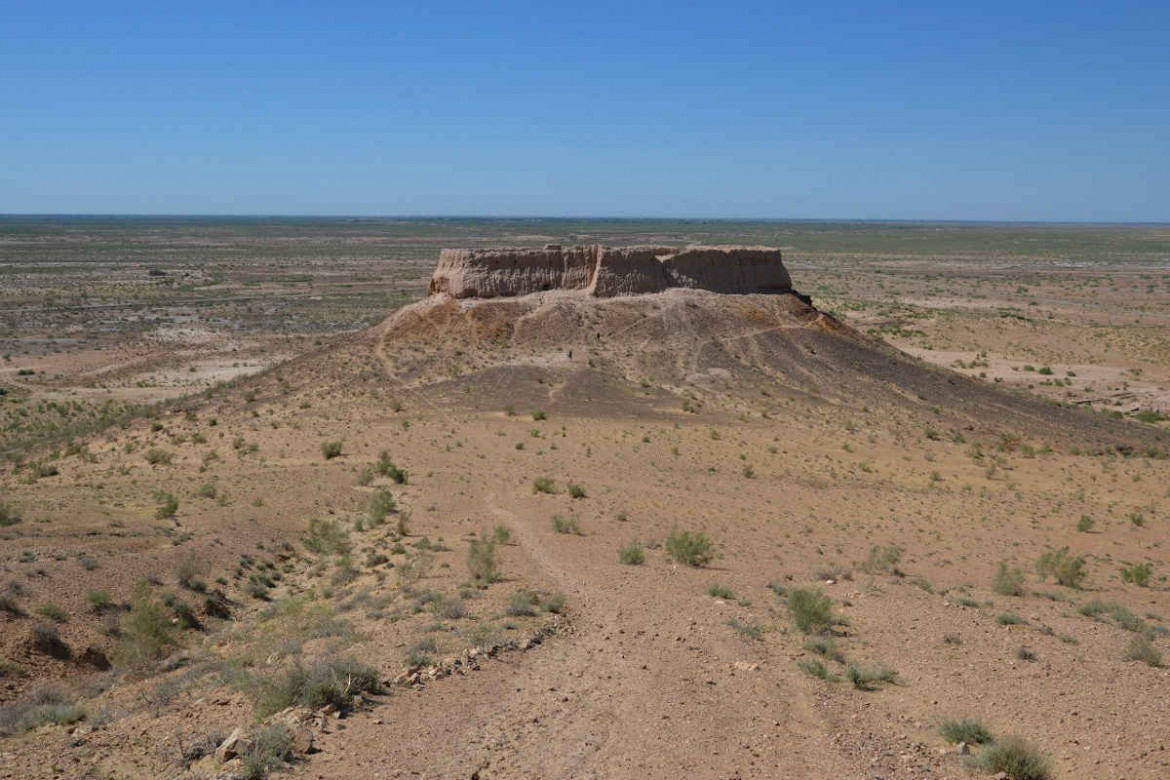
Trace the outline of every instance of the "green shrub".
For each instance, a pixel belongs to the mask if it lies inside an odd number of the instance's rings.
[[[571,498],[577,499],[586,498],[586,492],[584,488],[578,484],[570,482],[567,486],[567,490]]]
[[[551,478],[544,476],[534,479],[533,488],[535,493],[553,494],[556,492],[555,483]]]
[[[394,496],[389,490],[379,490],[370,497],[367,507],[367,515],[371,527],[377,526],[384,523],[388,514],[395,511],[397,506]]]
[[[1078,609],[1078,613],[1097,620],[1102,620],[1102,615],[1112,618],[1119,627],[1131,631],[1142,631],[1145,627],[1144,621],[1121,604],[1113,602],[1104,602],[1093,600],[1082,604]]]
[[[507,545],[511,538],[511,531],[505,526],[501,524],[497,524],[493,530],[491,537],[493,542],[499,545]]]
[[[576,534],[580,536],[581,532],[577,518],[571,516],[567,519],[555,514],[552,518],[552,526],[555,533],[562,534]]]
[[[847,669],[847,676],[856,689],[868,691],[875,690],[879,683],[895,683],[898,676],[896,670],[883,664],[877,664],[867,667],[850,664]]]
[[[901,559],[903,548],[896,544],[892,544],[885,547],[874,545],[870,550],[867,561],[862,568],[868,572],[897,572],[896,568]]]
[[[970,744],[987,744],[994,741],[991,732],[977,719],[963,718],[964,719],[944,720],[940,726],[940,732],[946,741],[955,744],[962,742]]]
[[[154,497],[158,504],[156,508],[155,515],[156,519],[167,519],[174,518],[177,512],[179,505],[178,499],[171,493],[161,490],[154,492]]]
[[[532,419],[535,421],[542,421],[547,420],[547,415],[545,411],[541,410],[534,410],[532,413]]]
[[[33,624],[30,633],[30,641],[33,649],[57,659],[65,660],[71,657],[71,651],[68,645],[60,638],[57,626],[52,623],[42,623]]]
[[[1006,626],[1026,624],[1027,621],[1011,612],[998,615],[996,619],[998,624]]]
[[[321,451],[323,456],[327,461],[338,457],[342,454],[343,443],[340,441],[326,441],[321,444]]]
[[[823,662],[818,659],[802,659],[797,662],[798,667],[806,673],[818,679],[830,682],[835,682],[839,680],[839,677],[831,673]]]
[[[763,627],[757,623],[748,623],[742,622],[734,617],[730,617],[725,623],[732,628],[743,637],[758,641],[762,639],[763,633]]]
[[[672,559],[681,564],[696,567],[703,567],[713,559],[712,544],[704,532],[691,533],[674,530],[668,536],[665,541],[665,550]]]
[[[290,756],[293,746],[293,738],[288,728],[280,723],[273,723],[259,729],[255,734],[251,743],[242,757],[243,780],[263,780],[268,777],[269,771],[281,767]]]
[[[787,603],[797,629],[806,634],[816,634],[826,632],[831,626],[842,624],[844,619],[834,615],[830,598],[817,588],[806,589],[794,588],[787,592]]]
[[[86,596],[87,601],[94,612],[100,613],[110,609],[114,606],[113,600],[110,594],[104,590],[91,589],[87,591]]]
[[[131,608],[122,624],[120,645],[115,652],[115,660],[119,665],[136,668],[144,667],[160,659],[177,645],[174,627],[163,605],[152,596],[148,583],[142,582],[136,586],[131,602]]]
[[[59,623],[68,622],[68,615],[65,610],[55,604],[48,603],[40,606],[36,609],[36,613],[53,621]]]
[[[1078,532],[1087,533],[1094,527],[1095,523],[1094,519],[1088,515],[1082,515],[1077,523],[1077,528]]]
[[[735,600],[735,593],[728,587],[718,583],[714,583],[707,588],[706,592],[709,596],[726,600]]]
[[[272,678],[261,680],[254,694],[257,700],[256,714],[261,718],[291,706],[305,706],[311,709],[318,709],[331,705],[338,709],[344,709],[351,706],[354,694],[365,692],[377,692],[380,688],[377,670],[345,657],[318,661],[306,669],[299,661],[283,673]]]
[[[10,503],[0,501],[0,527],[8,527],[20,523],[22,519],[19,509]]]
[[[408,483],[408,472],[396,466],[392,460],[388,451],[383,450],[380,454],[375,469],[379,475],[390,478],[395,484],[403,485]]]
[[[1133,637],[1126,650],[1124,656],[1125,661],[1140,661],[1154,668],[1162,666],[1162,655],[1146,636],[1140,634]]]
[[[846,657],[831,638],[816,638],[808,640],[803,647],[809,651],[839,663],[845,663]]]
[[[631,565],[640,565],[644,563],[645,559],[644,546],[639,542],[635,540],[619,548],[619,560],[622,564]]]
[[[144,454],[145,460],[152,465],[170,465],[173,458],[173,454],[164,450],[156,448],[152,448]]]
[[[995,593],[1005,596],[1024,596],[1024,572],[1018,568],[1010,568],[1006,562],[1000,561],[992,582],[992,588]]]
[[[979,762],[984,771],[993,774],[1002,772],[1011,780],[1050,780],[1052,773],[1050,760],[1034,747],[1019,737],[1010,736],[992,743],[980,753]]]
[[[1135,564],[1121,569],[1121,574],[1123,581],[1135,584],[1141,587],[1148,587],[1152,574],[1152,566],[1148,561],[1143,563]]]
[[[505,611],[507,615],[515,617],[534,616],[539,606],[539,596],[534,593],[526,591],[519,591],[513,595]]]
[[[496,557],[496,542],[485,539],[476,539],[471,542],[468,552],[468,568],[473,578],[477,581],[483,583],[491,583],[496,581],[500,578],[500,574]]]
[[[1078,556],[1073,556],[1067,546],[1058,550],[1050,550],[1041,555],[1036,564],[1036,569],[1042,580],[1052,575],[1060,585],[1076,589],[1081,586],[1087,574],[1084,570],[1085,558]]]
[[[308,531],[301,541],[306,549],[319,555],[334,554],[344,554],[350,551],[351,547],[349,534],[339,521],[319,518],[311,518]]]

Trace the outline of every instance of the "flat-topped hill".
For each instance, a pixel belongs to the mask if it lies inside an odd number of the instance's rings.
[[[778,248],[735,246],[694,246],[686,247],[581,245],[569,247],[551,244],[542,249],[528,248],[443,249],[429,288],[430,295],[444,294],[459,298],[512,297],[553,290],[573,291],[599,298],[662,292],[672,288],[702,289],[725,294],[754,294],[791,292],[791,280]]]

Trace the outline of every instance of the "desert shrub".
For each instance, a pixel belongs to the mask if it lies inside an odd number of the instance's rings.
[[[86,715],[84,708],[70,700],[60,691],[53,687],[43,687],[36,690],[27,701],[0,706],[0,736],[9,736],[22,733],[46,725],[68,725],[83,719]]]
[[[493,542],[499,545],[507,545],[511,538],[511,531],[505,526],[501,524],[497,524],[492,532],[491,538]]]
[[[586,498],[586,491],[581,485],[571,482],[567,486],[567,490],[571,498],[577,499]]]
[[[477,581],[483,583],[489,583],[497,581],[500,577],[496,553],[496,545],[494,541],[483,539],[476,539],[471,541],[468,552],[468,568],[473,578]]]
[[[552,516],[552,526],[554,531],[559,534],[575,534],[580,535],[581,531],[577,517],[564,518],[558,515]]]
[[[160,659],[178,643],[172,623],[160,601],[154,598],[147,583],[141,582],[136,586],[131,602],[131,607],[121,626],[121,640],[115,654],[115,660],[119,665],[129,667],[144,667]]]
[[[1036,564],[1036,570],[1042,579],[1052,576],[1061,585],[1072,588],[1079,588],[1088,574],[1084,571],[1085,559],[1079,556],[1073,556],[1067,546],[1058,550],[1050,550],[1041,555]]]
[[[1077,528],[1078,532],[1087,533],[1094,527],[1095,523],[1094,519],[1088,515],[1082,515],[1077,523]]]
[[[818,659],[802,659],[796,663],[800,669],[811,676],[824,681],[835,682],[841,679],[836,675],[831,673],[824,663]]]
[[[388,514],[395,511],[397,506],[394,496],[389,490],[379,490],[369,499],[367,510],[367,514],[371,527],[380,525],[384,523]]]
[[[40,606],[36,609],[36,613],[53,621],[59,623],[68,622],[68,613],[62,608],[56,604],[48,603]]]
[[[565,595],[560,593],[555,593],[547,595],[541,599],[541,609],[547,612],[555,614],[562,614],[565,608],[567,599]]]
[[[24,613],[19,604],[15,595],[10,592],[0,592],[0,612],[4,612],[17,617],[22,616]]]
[[[335,520],[316,518],[311,518],[309,528],[302,541],[306,549],[319,555],[330,554],[343,554],[349,552],[351,546],[348,533],[341,523]]]
[[[13,505],[7,502],[0,502],[0,527],[8,527],[20,523],[22,519],[19,509]]]
[[[1026,646],[1021,645],[1017,649],[1016,654],[1016,658],[1023,661],[1030,662],[1036,661],[1037,657],[1036,653]]]
[[[87,591],[86,596],[86,600],[93,612],[98,613],[104,612],[113,608],[114,604],[112,597],[108,591],[97,589],[92,589]]]
[[[897,565],[901,559],[903,548],[896,544],[892,544],[885,547],[874,545],[870,550],[864,569],[868,572],[897,572]]]
[[[259,680],[253,693],[256,699],[256,709],[258,717],[264,717],[291,706],[305,706],[315,710],[331,705],[338,709],[345,709],[351,705],[355,694],[363,692],[377,692],[380,688],[377,671],[350,658],[343,657],[320,660],[307,667],[298,662],[284,672],[271,678]]]
[[[797,628],[805,634],[815,634],[827,631],[831,626],[841,624],[843,619],[833,614],[831,599],[818,588],[805,589],[795,588],[787,592],[787,604]]]
[[[727,625],[737,632],[740,636],[757,641],[761,640],[763,636],[763,627],[757,623],[744,623],[733,616],[726,621]]]
[[[970,744],[987,744],[993,742],[993,737],[990,731],[978,720],[970,718],[944,720],[940,725],[940,732],[946,741],[955,744],[962,742]]]
[[[193,552],[188,552],[179,558],[175,566],[176,581],[181,587],[200,592],[206,589],[206,584],[198,578],[208,569],[206,563]]]
[[[269,771],[281,767],[290,756],[293,746],[293,739],[288,727],[280,723],[274,723],[260,728],[255,734],[250,745],[242,757],[243,780],[263,780],[268,777]]]
[[[361,469],[356,479],[356,485],[365,487],[373,483],[374,473],[372,469],[366,466],[365,468]]]
[[[853,570],[848,566],[833,562],[825,564],[819,565],[812,570],[811,575],[812,579],[825,582],[830,581],[853,580]]]
[[[158,505],[155,512],[156,519],[168,519],[172,518],[176,515],[179,505],[179,501],[173,494],[163,490],[157,490],[154,494],[154,498]]]
[[[1123,660],[1130,661],[1140,661],[1154,668],[1162,666],[1162,655],[1146,636],[1140,634],[1133,637],[1126,649]]]
[[[1024,573],[1020,568],[1009,567],[1006,562],[1000,561],[996,572],[993,577],[992,588],[995,593],[1005,596],[1024,596]]]
[[[57,659],[64,660],[71,656],[71,651],[69,647],[60,637],[56,625],[49,623],[37,623],[32,626],[30,633],[30,643],[33,649]]]
[[[555,482],[550,478],[546,476],[542,476],[535,479],[533,483],[533,489],[535,493],[554,494],[555,492]]]
[[[707,595],[717,598],[728,600],[735,600],[735,595],[730,587],[717,583],[712,583],[706,590]]]
[[[323,457],[327,460],[331,460],[338,457],[342,454],[343,444],[341,441],[326,441],[321,444],[321,450]]]
[[[1103,615],[1112,618],[1117,625],[1125,630],[1137,632],[1145,629],[1145,623],[1141,618],[1122,605],[1114,602],[1103,602],[1095,600],[1086,603],[1077,609],[1079,613],[1097,620],[1102,620]]]
[[[547,413],[542,410],[534,410],[532,413],[532,419],[535,421],[542,421],[547,420]]]
[[[379,475],[390,478],[395,483],[401,485],[408,483],[408,472],[396,466],[390,456],[389,451],[384,450],[379,454],[379,459],[375,466],[375,470]]]
[[[457,597],[451,597],[443,599],[432,604],[432,609],[435,615],[442,618],[452,620],[461,619],[467,616],[467,609],[462,599]]]
[[[844,653],[839,649],[834,641],[830,638],[815,638],[808,641],[804,644],[805,649],[816,654],[840,663],[844,663],[846,659]]]
[[[1121,569],[1121,574],[1123,581],[1135,584],[1141,587],[1148,587],[1152,574],[1152,565],[1146,561],[1142,563],[1136,564]]]
[[[1002,613],[997,616],[996,620],[998,624],[1006,626],[1013,625],[1018,625],[1027,624],[1026,620],[1013,613],[1009,612],[1007,613]]]
[[[1009,780],[1050,780],[1052,773],[1049,759],[1026,741],[1018,737],[1011,736],[995,742],[984,749],[980,755],[979,762],[984,771],[990,773],[1004,773]]]
[[[645,559],[645,555],[643,545],[639,542],[635,540],[619,548],[618,555],[620,563],[628,565],[640,565],[644,563]]]
[[[534,593],[526,591],[517,591],[512,597],[505,611],[507,615],[516,617],[531,616],[535,615],[539,606],[539,596]]]
[[[711,561],[713,556],[712,545],[705,533],[701,532],[692,533],[673,530],[665,540],[665,548],[668,555],[678,563],[695,567],[702,567]]]
[[[880,663],[872,666],[861,666],[850,664],[847,669],[847,676],[856,689],[868,691],[876,689],[879,683],[896,683],[898,675],[895,669]]]
[[[146,461],[152,465],[170,465],[173,459],[173,454],[164,450],[156,448],[152,448],[146,452],[144,456]]]
[[[414,667],[430,665],[433,661],[433,656],[437,651],[437,645],[434,639],[430,638],[426,638],[411,645],[407,650],[406,657],[406,661],[408,665]]]

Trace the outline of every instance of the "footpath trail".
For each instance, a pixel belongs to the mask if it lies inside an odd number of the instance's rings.
[[[549,583],[569,596],[572,631],[549,639],[533,652],[509,654],[466,676],[446,678],[417,691],[396,690],[385,705],[349,720],[344,731],[321,735],[322,752],[303,770],[306,777],[320,776],[458,778],[837,778],[864,777],[850,759],[836,750],[813,700],[815,688],[787,659],[770,658],[762,643],[739,638],[728,627],[694,620],[695,594],[677,576],[645,567],[622,567],[621,573],[584,555],[568,556],[541,545],[532,520],[510,507],[507,497],[487,496],[484,509],[510,528],[523,553]]]

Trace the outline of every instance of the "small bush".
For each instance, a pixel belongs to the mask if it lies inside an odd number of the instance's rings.
[[[164,450],[156,448],[152,448],[146,452],[144,456],[146,461],[152,465],[170,465],[173,459],[173,454]]]
[[[177,643],[173,625],[162,604],[152,596],[148,585],[144,582],[137,585],[131,601],[131,608],[121,626],[121,641],[115,653],[115,660],[120,666],[135,667],[144,667],[164,657]]]
[[[302,541],[306,549],[319,555],[332,554],[344,554],[350,551],[349,535],[339,521],[317,518],[311,518],[307,534],[303,537]]]
[[[505,611],[507,615],[515,617],[534,616],[539,605],[539,598],[536,594],[524,591],[520,591],[513,595]]]
[[[1082,515],[1077,523],[1077,528],[1078,532],[1087,533],[1094,527],[1095,523],[1094,519],[1088,515]]]
[[[1005,596],[1024,596],[1024,572],[1018,568],[1010,568],[1006,562],[1002,561],[998,565],[998,569],[993,577],[992,588],[995,593]]]
[[[433,661],[433,656],[437,651],[437,645],[434,639],[430,638],[426,638],[413,644],[407,649],[406,658],[407,665],[413,667],[429,666]]]
[[[645,555],[643,545],[639,542],[635,540],[623,546],[619,550],[618,555],[620,563],[628,565],[640,565],[644,563],[645,559]]]
[[[507,545],[511,538],[511,532],[507,527],[501,524],[497,524],[493,530],[491,538],[493,542],[499,545]]]
[[[562,534],[573,534],[580,535],[581,531],[577,518],[573,517],[565,518],[558,515],[552,516],[552,526],[555,533]]]
[[[1011,612],[998,615],[996,619],[998,624],[1006,626],[1013,625],[1019,625],[1026,624],[1027,621]]]
[[[0,502],[0,527],[8,527],[20,523],[22,519],[20,511],[13,505],[7,502]]]
[[[532,413],[532,419],[535,421],[543,421],[547,420],[547,413],[542,410],[534,410]]]
[[[369,498],[367,509],[367,515],[371,527],[377,526],[385,523],[388,514],[395,511],[397,507],[396,501],[392,493],[388,490],[380,490]]]
[[[868,691],[875,690],[879,683],[896,683],[898,676],[896,670],[883,664],[877,664],[867,667],[850,664],[847,670],[847,676],[856,689]]]
[[[556,492],[555,487],[555,483],[551,478],[544,476],[535,479],[533,485],[534,493],[554,494]]]
[[[809,675],[818,679],[830,682],[837,682],[840,678],[830,672],[824,663],[818,659],[802,659],[796,663],[799,668]]]
[[[383,450],[380,454],[375,469],[379,475],[390,478],[396,484],[403,485],[408,483],[408,472],[396,466],[392,460],[388,451]]]
[[[154,492],[154,497],[158,505],[155,512],[156,519],[170,519],[175,517],[179,504],[178,499],[171,493],[161,490]]]
[[[363,692],[378,692],[379,686],[377,670],[348,658],[338,658],[319,661],[307,668],[298,662],[281,675],[271,679],[260,681],[259,687],[254,693],[257,697],[257,716],[264,717],[290,706],[305,706],[315,710],[332,704],[337,710],[350,707],[355,694]]]
[[[206,563],[194,553],[188,552],[180,557],[175,568],[176,581],[180,586],[192,590],[201,591],[207,587],[199,578],[207,569]]]
[[[800,631],[806,634],[816,634],[826,632],[831,626],[841,624],[843,619],[833,614],[831,599],[819,589],[808,589],[794,588],[787,593],[787,603],[795,624]]]
[[[476,539],[471,542],[468,552],[468,568],[473,578],[480,583],[491,583],[496,581],[501,577],[496,556],[496,545],[494,541],[483,539]]]
[[[279,723],[274,723],[257,730],[247,750],[242,757],[244,780],[265,780],[270,770],[280,767],[290,756],[293,746],[293,739],[288,727]]]
[[[343,443],[340,441],[328,441],[321,444],[321,450],[323,457],[327,460],[331,460],[338,457],[342,454]]]
[[[1034,747],[1019,737],[1011,736],[995,742],[982,751],[979,762],[984,771],[990,773],[1005,773],[1010,780],[1050,780],[1052,773],[1050,761]]]
[[[33,649],[57,659],[62,660],[68,659],[71,655],[71,651],[67,644],[61,639],[56,625],[49,623],[37,623],[31,628],[30,643]]]
[[[839,663],[845,663],[846,659],[844,653],[840,650],[832,639],[828,638],[817,638],[808,640],[804,645],[805,649],[809,651]]]
[[[993,735],[979,720],[968,718],[945,720],[940,724],[940,732],[946,741],[953,744],[964,742],[970,744],[987,744],[993,742]]]
[[[746,638],[757,641],[762,640],[763,634],[763,627],[757,623],[746,623],[742,622],[733,616],[727,620],[726,624],[732,628],[740,635]]]
[[[735,600],[735,593],[728,587],[718,583],[714,583],[707,588],[706,593],[712,597],[727,600]]]
[[[1123,581],[1137,585],[1140,587],[1148,587],[1152,574],[1152,565],[1146,561],[1142,563],[1136,564],[1121,569],[1121,574]]]
[[[713,559],[712,544],[704,532],[680,532],[676,530],[670,533],[665,541],[665,548],[668,555],[678,563],[694,567],[703,567]]]
[[[36,609],[36,613],[53,621],[59,623],[63,623],[68,622],[68,615],[66,611],[57,605],[49,603],[40,606]]]
[[[586,498],[586,492],[584,488],[578,484],[570,482],[567,486],[567,490],[571,498],[578,499]]]
[[[1152,667],[1158,668],[1162,666],[1162,655],[1146,636],[1139,634],[1133,638],[1127,647],[1124,656],[1125,661],[1140,661]]]
[[[894,544],[883,547],[875,545],[871,548],[866,562],[863,568],[868,572],[896,572],[897,565],[901,559],[903,550],[901,546]]]
[[[1060,585],[1076,589],[1080,587],[1088,574],[1084,571],[1085,559],[1079,556],[1073,556],[1067,546],[1058,550],[1045,552],[1036,562],[1036,569],[1042,580],[1052,575]]]
[[[114,608],[114,603],[112,597],[107,591],[98,589],[87,590],[86,599],[92,611],[96,613],[101,613]]]

